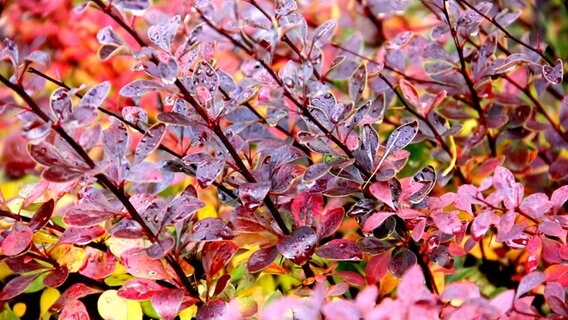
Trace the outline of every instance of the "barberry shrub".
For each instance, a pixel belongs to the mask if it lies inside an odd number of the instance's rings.
[[[557,1],[420,0],[297,1],[291,0],[168,1],[130,0],[50,1],[22,0],[3,2],[1,68],[3,197],[0,202],[0,266],[2,318],[69,319],[244,319],[524,319],[567,317],[568,256],[566,203],[568,193],[568,99],[564,95],[563,62],[558,27],[568,23],[550,16],[555,25],[541,25],[541,14],[566,9]]]

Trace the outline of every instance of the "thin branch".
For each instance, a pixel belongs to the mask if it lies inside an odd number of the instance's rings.
[[[444,0],[444,7],[441,9],[444,15],[449,26],[451,35],[457,51],[459,57],[460,65],[460,72],[462,75],[470,92],[474,109],[477,111],[481,123],[485,128],[487,130],[486,135],[491,153],[492,157],[496,157],[497,154],[496,145],[494,138],[491,134],[487,125],[487,121],[485,115],[485,113],[481,105],[481,101],[478,94],[474,84],[468,73],[462,45],[460,43],[456,29],[453,28],[451,24],[449,14],[445,6],[446,0]]]
[[[110,179],[105,175],[101,173],[94,176],[98,182],[112,192],[122,204],[134,220],[140,224],[149,240],[152,242],[157,242],[157,237],[145,222],[141,215],[137,211],[123,191],[118,189]],[[10,82],[8,79],[0,74],[0,81],[25,101],[34,113],[44,121],[48,123],[52,122],[49,116],[43,112],[31,97],[27,94],[23,88]],[[70,136],[66,132],[62,127],[56,124],[52,124],[53,130],[57,132],[85,162],[92,170],[97,166],[84,149]],[[193,296],[198,297],[199,295],[197,291],[187,277],[178,262],[169,253],[165,258],[174,271],[188,293]]]
[[[553,66],[555,63],[542,52],[541,50],[534,48],[525,42],[518,38],[514,36],[502,26],[500,25],[494,17],[490,17],[488,16],[466,1],[464,0],[456,0],[466,6],[481,16],[485,19],[489,21],[496,27],[506,35],[506,37],[510,39],[531,51],[537,54],[545,60],[549,65]]]

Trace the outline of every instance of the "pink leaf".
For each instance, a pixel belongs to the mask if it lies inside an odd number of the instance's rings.
[[[151,298],[151,302],[153,307],[161,318],[165,320],[173,320],[177,314],[179,310],[184,294],[182,290],[178,289],[168,289],[155,292]]]
[[[46,287],[56,288],[60,286],[65,282],[69,275],[69,271],[66,266],[59,266],[55,268],[44,278],[43,282]]]
[[[344,207],[339,207],[330,210],[325,213],[321,216],[321,221],[318,225],[318,234],[320,239],[328,237],[332,235],[340,226],[343,221],[344,215]]]
[[[58,319],[63,320],[90,320],[86,307],[81,301],[75,300],[66,303],[58,318]]]
[[[18,222],[16,222],[8,232],[7,236],[3,239],[0,245],[1,252],[3,255],[10,256],[18,255],[26,249],[31,242],[33,237],[33,233],[32,229],[28,226]]]
[[[515,179],[513,174],[507,169],[499,165],[495,170],[493,182],[496,189],[498,190],[505,196],[514,201],[514,193]]]
[[[499,316],[501,316],[508,312],[512,307],[515,296],[515,291],[513,290],[508,290],[501,293],[497,296],[491,300],[490,304],[496,308],[499,312]]]
[[[536,193],[528,196],[521,201],[520,205],[520,209],[525,213],[534,218],[539,218],[545,214],[548,210],[552,208],[553,204],[551,203],[546,195],[542,193]]]
[[[362,252],[356,244],[349,240],[343,239],[335,239],[321,246],[316,249],[316,253],[318,256],[332,260],[351,261],[357,261],[362,260],[363,256]]]
[[[147,254],[145,249],[141,248],[132,248],[123,252],[120,257],[123,264],[127,271],[134,276],[147,279],[160,280],[170,279],[171,278],[164,267],[163,263],[160,261],[151,259]]]
[[[151,298],[155,293],[167,289],[153,281],[147,279],[135,278],[123,284],[121,288],[119,289],[117,295],[125,299],[140,301],[147,300]]]
[[[97,293],[102,292],[102,290],[90,287],[82,283],[77,283],[70,286],[57,300],[49,309],[50,312],[55,312],[60,310],[71,302],[83,297],[93,294]]]
[[[373,196],[379,200],[380,200],[390,207],[391,209],[395,209],[393,202],[392,194],[391,190],[390,185],[388,182],[384,181],[380,181],[373,183],[369,188],[369,190]]]
[[[386,219],[395,214],[394,212],[375,212],[366,220],[363,226],[363,231],[368,232],[370,232],[381,225]]]
[[[87,258],[85,264],[81,268],[79,272],[83,275],[93,279],[103,279],[113,273],[117,265],[117,259],[113,254],[88,247],[84,250],[87,254]]]
[[[264,199],[267,195],[270,190],[271,186],[271,182],[265,181],[266,182],[252,183],[244,183],[239,186],[239,196],[245,207],[248,211],[253,211],[260,206]]]
[[[139,163],[143,161],[155,148],[157,148],[161,141],[166,129],[166,125],[162,123],[158,123],[153,125],[149,130],[145,132],[137,146],[134,159],[132,164],[134,165]]]
[[[295,197],[292,203],[291,208],[291,212],[294,219],[299,226],[311,225],[313,221],[321,216],[323,209],[323,196],[318,193],[314,193],[302,192]]]
[[[399,80],[399,85],[403,95],[408,102],[414,107],[416,108],[420,108],[421,107],[420,98],[416,89],[410,82],[404,79]]]
[[[57,244],[71,244],[84,245],[89,243],[95,239],[105,234],[105,230],[103,227],[96,225],[84,228],[74,227],[70,227],[64,231],[59,240]]]

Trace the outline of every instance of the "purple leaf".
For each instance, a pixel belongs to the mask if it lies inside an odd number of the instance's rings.
[[[421,104],[420,102],[420,98],[416,89],[410,82],[402,78],[399,82],[399,86],[404,97],[414,108],[420,108]]]
[[[320,47],[324,44],[330,41],[335,31],[337,26],[337,22],[334,20],[329,20],[318,26],[314,32],[314,33],[312,41],[313,41],[315,46]]]
[[[559,58],[556,62],[556,64],[552,67],[548,65],[543,65],[542,68],[542,73],[545,79],[549,82],[553,84],[558,84],[562,82],[563,76],[563,61]]]
[[[220,174],[221,174],[223,170],[225,165],[225,161],[217,159],[210,159],[202,161],[198,164],[196,171],[196,177],[200,186],[203,188],[205,188],[215,181]]]
[[[298,9],[297,8],[297,5],[295,0],[277,0],[276,3],[275,13],[278,15],[282,16],[286,16]]]
[[[155,292],[151,298],[152,307],[153,307],[161,318],[165,320],[173,320],[178,313],[184,294],[182,290],[178,289],[167,289]]]
[[[204,61],[200,61],[196,67],[193,74],[192,81],[194,87],[202,86],[206,88],[210,93],[214,93],[217,89],[219,85],[219,77],[217,73],[213,67],[208,63]]]
[[[217,300],[212,300],[208,302],[199,308],[196,315],[196,320],[221,320],[226,319],[227,315],[226,313],[227,309],[227,305],[225,301],[219,299]]]
[[[123,157],[126,151],[128,143],[128,133],[126,127],[119,121],[112,118],[110,127],[104,130],[102,140],[103,146],[105,153],[105,157],[108,159],[112,159],[115,161]]]
[[[390,273],[397,277],[401,277],[404,273],[417,263],[417,258],[415,254],[407,248],[403,247],[398,247],[393,251],[391,259],[388,266],[388,269]]]
[[[181,22],[181,17],[178,15],[174,15],[176,16],[171,17],[167,23],[162,25],[153,25],[149,27],[147,33],[149,38],[153,43],[157,45],[162,49],[169,52],[171,49],[172,42],[173,42],[177,32],[178,27]]]
[[[556,210],[561,207],[562,207],[565,202],[568,201],[568,185],[565,185],[555,190],[551,196],[551,202],[553,203],[555,210]]]
[[[130,219],[124,218],[119,222],[111,227],[108,231],[110,235],[116,238],[132,239],[136,239],[143,238],[145,234],[144,231],[138,222]]]
[[[104,221],[115,215],[115,212],[111,212],[107,209],[102,207],[97,204],[82,203],[70,208],[70,209],[65,212],[63,219],[64,222],[72,226],[77,226],[81,227],[92,226]]]
[[[496,189],[502,193],[505,196],[512,200],[514,199],[515,179],[512,173],[507,169],[503,167],[498,166],[495,171],[493,179],[493,183]]]
[[[534,218],[540,218],[545,214],[551,209],[553,205],[546,195],[542,193],[535,193],[528,196],[522,200],[519,207],[522,212]]]
[[[166,126],[162,123],[158,123],[153,125],[149,130],[145,132],[137,146],[134,159],[132,165],[137,164],[141,162],[154,150],[158,147],[166,130]]]
[[[147,300],[151,298],[155,293],[166,289],[160,285],[153,281],[147,279],[135,278],[123,284],[121,288],[119,289],[117,295],[125,299],[139,301]]]
[[[119,94],[124,97],[134,98],[138,98],[145,94],[149,92],[158,90],[162,88],[162,85],[156,82],[148,80],[134,80],[120,89]]]
[[[411,143],[414,138],[418,132],[419,127],[419,123],[415,120],[404,124],[398,127],[391,133],[386,142],[385,151],[383,155],[383,159],[392,153],[402,149],[410,143]]]
[[[216,218],[206,218],[199,221],[193,225],[191,234],[188,240],[198,242],[205,241],[228,240],[233,239],[233,233],[231,229],[221,220]]]
[[[201,209],[205,204],[198,199],[190,195],[183,194],[173,200],[169,205],[164,216],[162,223],[162,225],[171,225],[192,218],[197,210]]]
[[[257,209],[263,201],[268,194],[270,190],[271,186],[271,182],[267,181],[262,182],[252,183],[244,183],[239,186],[239,196],[245,208],[249,211],[253,211]]]
[[[490,304],[498,310],[499,312],[498,316],[501,316],[508,312],[513,306],[513,302],[515,297],[515,291],[513,290],[508,290],[501,293],[491,300]]]
[[[170,236],[166,236],[160,239],[156,242],[152,243],[146,250],[148,256],[152,259],[161,259],[165,257],[172,249],[174,246],[175,239]]]
[[[250,273],[255,273],[261,271],[270,265],[278,256],[278,251],[275,245],[267,248],[260,249],[256,251],[250,256],[247,264],[247,268]]]
[[[277,247],[280,253],[285,257],[289,259],[296,264],[300,265],[307,261],[313,253],[317,244],[318,238],[316,233],[311,227],[304,226],[295,230],[289,235],[283,238],[278,242]]]
[[[50,106],[53,113],[57,118],[61,119],[65,119],[68,115],[72,113],[73,107],[70,94],[68,90],[60,87],[53,91],[50,97]]]
[[[364,63],[357,68],[350,79],[349,84],[348,91],[352,101],[357,102],[361,97],[366,86],[367,80],[367,69]]]
[[[139,12],[144,10],[150,7],[150,1],[148,0],[114,0],[113,3],[116,7],[127,10],[130,10],[135,12]]]
[[[16,222],[8,232],[7,236],[2,239],[0,246],[0,254],[7,256],[14,256],[19,254],[23,252],[30,244],[32,240],[33,236],[33,232],[30,227],[19,222]]]
[[[21,275],[14,278],[7,282],[4,287],[0,293],[0,300],[10,300],[20,294],[27,289],[27,288],[36,278],[40,276],[40,274],[34,274],[30,275]]]
[[[363,256],[362,252],[356,244],[349,240],[343,239],[335,239],[321,246],[316,249],[316,253],[318,256],[332,260],[349,261],[357,261],[362,260]]]
[[[518,287],[515,297],[517,299],[526,293],[530,291],[545,281],[547,277],[545,273],[536,271],[531,273],[524,276],[521,280]]]
[[[374,255],[380,254],[393,247],[394,245],[388,241],[384,240],[380,240],[373,236],[368,236],[370,237],[365,237],[358,240],[357,244],[360,249],[364,252],[369,254]]]
[[[39,263],[34,259],[30,259],[24,255],[22,255],[15,257],[6,259],[5,262],[10,270],[16,273],[26,273],[34,271],[44,269],[49,268]]]
[[[63,234],[59,238],[58,244],[64,244],[66,243],[71,244],[84,245],[89,243],[93,240],[105,234],[105,229],[98,225],[94,225],[83,228],[84,227],[76,227],[72,226],[65,230]]]
[[[44,278],[43,283],[46,287],[56,288],[64,284],[69,275],[69,271],[67,267],[65,266],[59,266],[53,269],[52,269],[50,273]]]
[[[406,198],[409,202],[417,203],[421,202],[432,190],[437,180],[436,170],[430,165],[425,167],[413,176],[412,182],[419,183],[423,186],[417,191]]]
[[[99,107],[107,97],[111,89],[111,85],[110,81],[105,81],[96,85],[84,94],[80,101],[79,106],[88,106]]]

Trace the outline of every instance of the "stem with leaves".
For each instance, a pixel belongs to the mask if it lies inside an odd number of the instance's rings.
[[[99,173],[94,176],[99,183],[113,193],[125,208],[130,215],[143,229],[146,235],[151,242],[157,242],[157,235],[151,230],[142,217],[137,211],[128,198],[124,191],[120,189],[103,173]],[[30,107],[31,111],[47,123],[52,122],[49,116],[40,109],[40,108],[21,86],[11,83],[5,76],[0,75],[0,81],[23,99],[26,104]],[[58,124],[52,124],[52,129],[60,135],[92,170],[97,166],[84,149]],[[187,293],[198,298],[199,294],[194,286],[189,280],[180,265],[171,254],[167,254],[166,260],[176,274]]]

